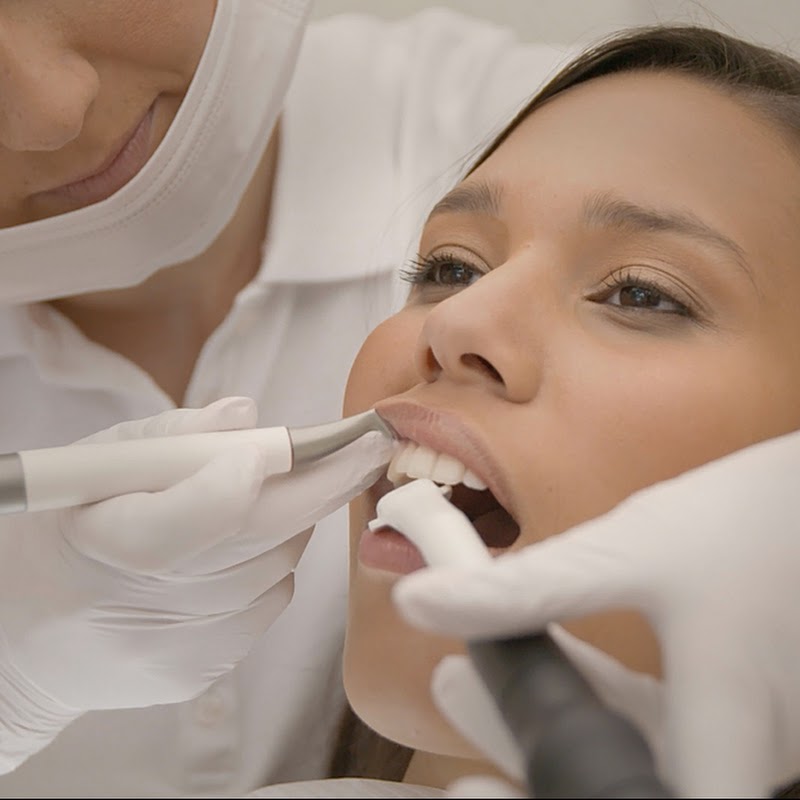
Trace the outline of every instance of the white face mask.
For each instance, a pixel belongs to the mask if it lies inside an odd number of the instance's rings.
[[[294,67],[306,19],[308,3],[304,0],[219,0],[205,48],[191,84],[165,138],[142,170],[125,186],[103,202],[51,218],[0,230],[0,304],[15,304],[136,285],[164,267],[183,262],[205,251],[231,218],[261,158],[278,115]]]

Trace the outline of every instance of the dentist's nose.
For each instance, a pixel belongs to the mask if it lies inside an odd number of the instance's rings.
[[[427,382],[446,379],[465,384],[479,384],[513,402],[524,403],[533,398],[538,390],[542,374],[541,347],[537,344],[529,320],[536,310],[529,308],[521,314],[519,295],[514,299],[512,288],[498,270],[483,277],[475,284],[440,303],[429,312],[418,341],[415,355],[416,369]]]
[[[64,44],[51,40],[31,22],[12,22],[0,20],[0,145],[14,151],[49,151],[59,149],[78,136],[83,126],[85,116],[99,90],[99,78],[93,67],[82,57]]]

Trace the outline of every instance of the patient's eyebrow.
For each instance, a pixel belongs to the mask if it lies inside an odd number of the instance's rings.
[[[752,281],[753,277],[745,256],[744,249],[733,240],[690,212],[675,210],[662,210],[646,207],[615,196],[608,192],[600,192],[589,197],[584,203],[583,213],[584,221],[587,225],[615,229],[625,232],[642,233],[654,233],[659,232],[674,233],[696,239],[726,251],[747,274]]]
[[[499,217],[501,206],[501,190],[483,180],[459,185],[451,191],[434,206],[429,216],[429,220],[438,214],[451,213],[468,213]]]

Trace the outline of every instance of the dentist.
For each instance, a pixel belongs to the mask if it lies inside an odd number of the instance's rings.
[[[8,0],[0,9],[0,453],[97,439],[125,439],[269,425],[305,425],[337,419],[349,365],[370,328],[387,315],[401,295],[394,278],[420,223],[461,160],[544,79],[559,53],[547,47],[520,47],[508,31],[451,13],[433,10],[396,25],[351,16],[306,27],[308,2],[279,0]],[[0,517],[0,792],[6,796],[173,796],[243,793],[272,782],[322,777],[343,697],[340,674],[346,587],[346,528],[340,507],[374,479],[389,453],[367,437],[310,470],[265,481],[258,448],[243,446],[212,460],[189,479],[162,492],[132,494],[80,509]]]

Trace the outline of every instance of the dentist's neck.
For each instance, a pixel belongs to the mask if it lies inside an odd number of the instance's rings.
[[[279,137],[277,128],[233,217],[208,250],[192,260],[163,269],[141,284],[132,288],[86,294],[53,301],[52,305],[69,318],[92,340],[130,359],[146,371],[177,404],[181,405],[198,356],[207,339],[226,317],[238,292],[253,279],[261,264],[262,249],[267,233],[278,154]]]

